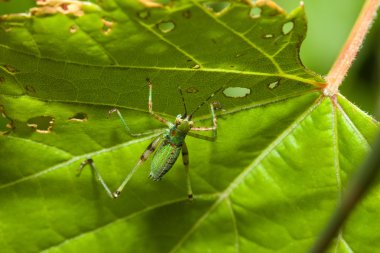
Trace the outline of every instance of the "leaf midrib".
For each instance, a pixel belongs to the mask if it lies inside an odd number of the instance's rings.
[[[226,73],[244,75],[257,76],[261,76],[276,77],[296,81],[303,83],[312,85],[318,87],[325,87],[326,85],[325,83],[321,83],[316,81],[296,76],[297,75],[286,74],[285,72],[281,73],[269,73],[249,71],[243,71],[226,69],[210,68],[206,68],[194,69],[190,68],[168,67],[144,66],[113,65],[111,66],[108,65],[104,66],[100,65],[84,63],[77,62],[64,60],[59,59],[59,60],[47,57],[40,57],[36,55],[27,53],[23,51],[8,47],[4,45],[0,44],[0,47],[3,47],[4,49],[11,50],[17,53],[24,54],[24,55],[37,58],[39,60],[46,60],[56,62],[56,63],[78,65],[82,67],[98,67],[104,69],[108,68],[131,69],[154,70],[174,71],[187,72],[195,72],[220,73]],[[16,73],[7,72],[12,75],[16,77],[17,73]],[[293,69],[293,71],[298,69]]]
[[[77,156],[72,156],[72,158],[67,160],[64,162],[57,164],[39,172],[25,177],[20,178],[2,185],[0,185],[0,190],[5,188],[10,187],[19,183],[36,178],[44,174],[54,171],[58,169],[69,165],[75,162],[83,160],[89,157],[95,156],[104,153],[113,151],[122,148],[154,138],[161,134],[162,133],[155,133],[142,138],[135,139],[107,148],[103,148],[103,149],[92,152]]]
[[[106,227],[120,222],[129,220],[133,218],[155,209],[178,203],[188,201],[188,197],[183,197],[181,198],[173,199],[165,202],[150,206],[147,206],[147,207],[135,212],[125,216],[116,219],[111,222],[105,224],[94,229],[89,230],[83,233],[77,235],[73,237],[65,239],[65,240],[55,245],[53,245],[47,248],[42,250],[41,252],[46,252],[54,248],[60,247],[61,246],[79,237],[87,234],[96,232],[106,228]],[[216,193],[214,194],[200,194],[201,197],[208,198],[214,198],[218,196],[220,194]]]
[[[94,156],[99,154],[116,150],[130,145],[148,140],[157,136],[165,129],[153,129],[154,134],[145,137],[133,139],[132,141],[125,142],[120,144],[114,145],[111,147],[102,149],[77,156],[76,156],[66,151],[53,146],[48,145],[44,143],[34,141],[31,139],[20,138],[20,137],[9,136],[9,138],[15,138],[32,142],[39,145],[50,148],[54,148],[58,151],[62,152],[62,154],[71,156],[71,158],[62,163],[57,164],[46,169],[25,177],[0,185],[0,189],[15,185],[22,182],[32,179],[36,178],[39,176],[55,170],[69,165],[79,160]],[[288,97],[278,97],[278,100],[274,101],[272,100],[268,101],[264,101],[264,103],[258,104],[249,105],[245,107],[219,114],[219,116],[231,114],[245,110],[251,109],[262,106],[283,101],[290,98],[296,97],[310,93],[311,92],[303,92],[305,93],[298,94]],[[50,102],[75,103],[79,103],[78,101],[70,101],[50,100]],[[119,108],[123,108],[137,111],[146,112],[146,111],[136,108],[131,108],[122,106],[118,106]],[[199,121],[207,120],[211,117],[207,116],[208,117],[198,117]],[[164,117],[168,118],[173,117],[172,115],[162,114]],[[84,103],[84,102],[80,104],[95,105],[92,103]],[[104,104],[95,104],[101,106],[111,106]],[[36,98],[43,101],[46,100]],[[2,96],[8,96],[7,94]],[[9,97],[15,97],[14,95]]]
[[[229,200],[228,197],[233,190],[264,158],[285,138],[311,113],[314,109],[318,107],[322,100],[320,95],[311,106],[307,108],[305,112],[295,119],[293,123],[280,135],[268,145],[254,161],[249,165],[238,175],[235,178],[227,187],[224,191],[220,193],[215,193],[211,195],[218,197],[217,198],[214,203],[194,224],[184,236],[180,239],[176,245],[174,245],[170,252],[175,252],[201,224],[215,208],[219,206],[225,199]],[[186,200],[184,197],[179,199],[173,200],[153,206],[144,209],[126,216],[119,218],[104,225],[90,230],[83,233],[67,239],[59,244],[53,245],[48,248],[43,250],[44,253],[50,249],[55,248],[76,238],[85,234],[103,229],[112,224],[132,218],[151,210],[171,204],[172,204]],[[237,229],[235,229],[235,235],[239,235]],[[200,198],[204,195],[200,194]]]
[[[258,46],[247,38],[242,34],[239,33],[223,22],[218,19],[216,15],[214,15],[207,10],[201,5],[197,1],[191,0],[191,2],[201,10],[213,20],[232,33],[237,36],[253,48],[260,52],[261,54],[269,59],[277,70],[279,75],[280,74],[284,73],[280,66],[279,65],[273,58],[273,57],[266,52],[260,47]]]
[[[220,196],[214,203],[206,212],[193,226],[183,237],[170,251],[172,253],[176,252],[179,248],[189,237],[201,224],[215,208],[217,208],[224,200],[228,198],[231,193],[245,178],[257,165],[269,155],[271,151],[275,149],[282,141],[284,139],[294,130],[296,129],[298,125],[318,107],[323,100],[323,96],[319,96],[315,101],[310,107],[306,109],[304,113],[297,117],[292,124],[290,124],[288,128],[284,130],[282,134],[280,135],[269,144],[252,163],[245,168],[227,187],[221,194]]]

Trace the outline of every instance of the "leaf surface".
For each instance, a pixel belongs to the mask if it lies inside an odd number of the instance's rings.
[[[322,95],[324,79],[302,66],[298,56],[300,46],[306,32],[306,22],[303,6],[288,14],[270,1],[258,1],[256,6],[235,2],[182,1],[165,3],[159,8],[149,8],[148,2],[104,1],[99,4],[87,2],[68,2],[64,5],[48,3],[31,10],[31,15],[8,15],[0,17],[0,101],[5,135],[0,137],[0,206],[0,247],[6,252],[77,252],[85,249],[94,252],[203,252],[207,251],[240,252],[306,252],[339,201],[348,178],[369,152],[380,124],[362,112],[343,97],[329,98]],[[153,182],[148,179],[149,161],[137,171],[118,200],[110,200],[87,166],[79,179],[75,171],[84,159],[91,157],[111,189],[116,189],[152,140],[163,126],[148,114],[148,89],[145,78],[150,78],[153,84],[153,109],[169,120],[184,110],[177,88],[182,87],[187,107],[192,110],[217,89],[224,87],[211,101],[218,109],[218,140],[214,143],[189,137],[185,140],[189,148],[191,177],[195,199],[191,204],[186,198],[186,181],[180,158],[161,182]],[[373,230],[380,221],[377,214],[376,189],[357,210],[336,241],[337,252],[372,252],[380,246]],[[115,107],[120,110],[132,131],[146,134],[133,139],[126,132],[117,116],[107,117],[107,111]],[[209,107],[205,106],[194,116],[197,127],[211,125]]]

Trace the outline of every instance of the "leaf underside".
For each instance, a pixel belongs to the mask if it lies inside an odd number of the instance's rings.
[[[3,252],[78,252],[85,249],[94,252],[306,252],[338,203],[349,177],[370,151],[380,125],[340,95],[330,98],[321,96],[324,80],[304,67],[299,59],[299,49],[306,32],[306,22],[303,6],[288,14],[269,1],[258,1],[254,7],[238,2],[182,1],[165,3],[159,8],[151,8],[138,2],[115,0],[97,4],[66,1],[64,5],[48,4],[31,10],[30,15],[6,15],[0,17],[0,103],[1,107],[0,150],[0,247]],[[218,110],[218,140],[213,143],[189,137],[185,140],[189,149],[191,178],[195,199],[191,203],[186,198],[186,180],[180,158],[161,182],[148,180],[149,161],[137,171],[118,200],[110,199],[87,166],[79,179],[75,171],[84,159],[91,157],[111,189],[116,189],[157,133],[152,131],[164,127],[149,115],[147,77],[153,84],[153,109],[169,120],[184,110],[178,91],[180,85],[189,111],[193,109],[218,88],[224,88],[210,100]],[[332,252],[375,252],[380,246],[375,229],[380,225],[377,186],[356,210],[331,247]],[[133,139],[126,132],[116,115],[107,118],[107,112],[115,107],[120,110],[132,131],[146,134]],[[209,106],[203,106],[194,119],[197,126],[211,125]],[[227,93],[228,88],[236,88],[238,95]],[[284,29],[286,23],[290,31]]]

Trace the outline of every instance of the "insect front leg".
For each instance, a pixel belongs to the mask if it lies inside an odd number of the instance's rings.
[[[192,190],[190,177],[189,172],[189,155],[187,146],[185,142],[184,141],[182,148],[182,156],[183,164],[185,169],[187,188],[187,192],[189,200],[192,200],[193,198],[193,194]]]
[[[120,112],[117,108],[114,108],[109,111],[109,115],[111,115],[113,113],[117,113],[118,116],[122,122],[125,128],[129,135],[134,136],[132,137],[137,137],[144,136],[150,134],[159,133],[157,132],[162,132],[162,129],[157,129],[140,133],[133,133],[130,129],[121,113]]]
[[[92,158],[89,158],[82,162],[79,168],[79,171],[77,175],[80,176],[81,173],[83,169],[88,164],[95,173],[96,177],[100,182],[107,193],[111,198],[117,198],[127,183],[136,171],[138,167],[140,167],[144,161],[148,159],[148,158],[154,151],[159,143],[162,137],[158,137],[149,144],[147,148],[141,156],[139,161],[137,163],[129,173],[117,190],[113,193],[105,182],[95,166]]]
[[[211,127],[193,127],[192,126],[191,131],[212,131],[212,135],[211,137],[198,134],[190,132],[187,134],[193,137],[210,141],[215,141],[217,137],[217,118],[215,114],[214,107],[211,103],[210,105],[210,108],[212,116],[212,122],[213,126]]]
[[[123,124],[129,135],[134,136],[132,137],[136,137],[148,134],[151,132],[145,133],[133,133],[130,129],[122,115],[118,109],[114,108],[109,111],[109,116],[113,113],[115,113],[116,112]]]
[[[147,82],[149,87],[148,106],[149,113],[156,119],[167,126],[171,126],[171,123],[170,123],[165,119],[157,114],[153,111],[152,92],[152,86],[153,86],[149,79],[150,78],[147,78]],[[127,131],[131,136],[136,137],[152,133],[153,133],[157,132],[155,131],[140,133],[133,133],[126,122],[124,118],[120,112],[117,108],[114,108],[109,111],[109,115],[111,115],[113,113],[117,113],[118,116],[122,122],[124,126]]]
[[[156,119],[162,123],[168,126],[171,126],[171,123],[170,123],[165,119],[160,116],[153,111],[152,93],[152,86],[153,86],[149,79],[150,78],[147,78],[147,82],[149,87],[148,107],[149,113]]]

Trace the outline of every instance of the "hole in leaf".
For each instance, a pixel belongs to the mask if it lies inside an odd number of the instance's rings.
[[[69,4],[67,3],[62,3],[60,6],[60,7],[63,11],[67,11],[69,8]]]
[[[183,17],[188,19],[191,18],[192,14],[190,10],[185,10],[185,12],[184,10],[182,14],[183,16]]]
[[[0,135],[4,135],[9,133],[13,128],[14,130],[13,120],[12,120],[8,117],[7,116],[5,112],[4,108],[1,104],[0,107]]]
[[[29,93],[36,93],[36,91],[34,87],[30,85],[26,85],[25,88],[26,92]]]
[[[16,73],[17,71],[18,70],[14,67],[8,64],[3,64],[5,65],[2,65],[5,69],[12,73]]]
[[[196,93],[200,91],[196,88],[194,87],[190,87],[186,89],[186,92],[189,93]]]
[[[114,23],[113,21],[107,18],[103,17],[102,20],[103,25],[102,30],[105,35],[108,35],[112,30],[112,26],[113,28]]]
[[[72,117],[69,118],[69,121],[73,121],[82,122],[87,121],[88,117],[86,113],[80,112],[78,113],[77,113]]]
[[[162,4],[168,4],[164,2],[168,2],[169,1],[165,1],[149,0],[140,0],[138,1],[146,7],[149,8],[161,8],[165,6]],[[164,3],[161,3],[162,2]]]
[[[283,23],[282,30],[283,34],[286,35],[288,34],[293,30],[294,26],[294,22],[290,21],[288,22],[284,24]]]
[[[54,118],[50,116],[37,116],[39,117],[34,117],[29,119],[27,122],[27,126],[28,126],[34,129],[38,133],[50,133],[52,129],[54,122]]]
[[[198,64],[196,64],[192,66],[192,69],[200,69],[200,65]]]
[[[78,28],[78,26],[77,25],[73,25],[71,26],[69,31],[71,32],[69,33],[73,33],[77,32]]]
[[[279,81],[274,81],[276,82],[273,82],[269,84],[268,85],[269,90],[270,89],[274,89],[279,86]]]
[[[258,7],[253,7],[252,9],[251,7],[250,14],[249,12],[250,17],[255,19],[261,17],[261,15],[262,9]]]
[[[215,14],[221,14],[222,12],[227,10],[227,8],[232,4],[229,2],[206,2],[208,3],[204,3],[204,6]]]
[[[37,7],[31,8],[30,11],[31,15],[38,16],[49,15],[57,13],[61,13],[62,14],[67,15],[71,14],[76,16],[80,16],[84,15],[84,10],[83,12],[82,8],[84,4],[80,1],[69,1],[43,0],[38,0],[36,1]]]
[[[223,110],[223,107],[221,103],[219,102],[221,101],[212,101],[212,105],[215,111],[216,110]]]
[[[157,25],[159,30],[164,33],[167,33],[173,30],[175,27],[174,23],[170,21],[166,22],[162,22]]]
[[[263,36],[265,39],[269,39],[274,37],[274,35],[272,34],[266,34]]]
[[[248,96],[251,92],[251,90],[247,88],[239,87],[228,87],[230,88],[226,88],[223,92],[225,96],[233,98],[240,98]]]
[[[144,19],[148,19],[150,16],[150,12],[147,10],[143,10],[139,12],[138,11],[137,15],[139,18]]]

